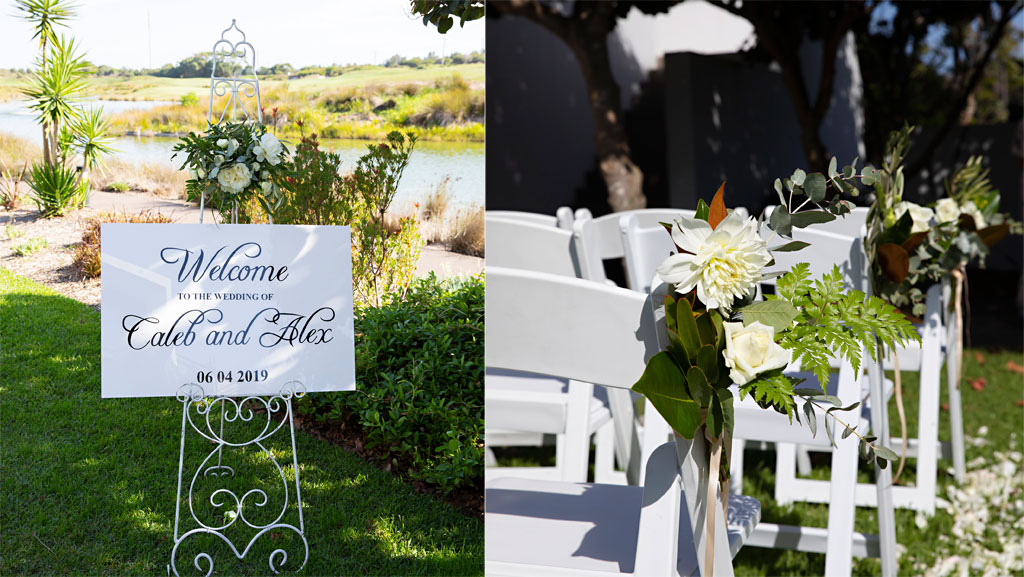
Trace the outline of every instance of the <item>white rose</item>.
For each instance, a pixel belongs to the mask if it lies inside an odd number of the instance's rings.
[[[223,148],[227,148],[228,144],[228,140],[221,138],[223,139],[219,139],[216,143],[218,147]]]
[[[264,193],[268,193],[272,190],[273,186],[272,182],[268,180],[264,180],[266,181],[262,181],[261,186],[262,190]]]
[[[200,168],[197,171],[197,176],[201,179],[206,177],[207,173],[206,169]]]
[[[251,169],[253,173],[258,173],[260,168],[258,163],[257,162],[253,162],[250,166]]]
[[[730,310],[735,299],[744,298],[761,278],[762,270],[771,259],[765,242],[758,235],[756,221],[752,218],[744,219],[737,211],[729,215],[712,231],[711,226],[704,220],[682,217],[675,222],[672,229],[673,240],[684,252],[669,257],[657,269],[658,275],[664,282],[677,285],[677,292],[686,293],[696,287],[698,299],[710,309]]]
[[[253,148],[253,152],[259,162],[268,161],[272,166],[276,165],[281,161],[280,157],[282,153],[282,147],[279,140],[271,133],[266,133],[260,139],[259,143]]]
[[[894,211],[897,221],[902,218],[903,214],[909,211],[913,222],[911,233],[927,232],[930,228],[930,220],[934,214],[932,210],[907,201],[903,201],[894,205]]]
[[[755,321],[746,326],[739,322],[724,322],[726,349],[722,352],[726,366],[730,368],[730,377],[737,385],[742,385],[754,379],[758,374],[787,366],[791,359],[791,352],[774,342],[774,328]]]
[[[936,218],[939,223],[945,223],[954,221],[958,219],[960,214],[960,209],[955,200],[947,197],[939,200],[936,204],[935,209],[935,214]]]
[[[191,179],[196,179],[198,175],[196,169],[193,167],[189,167],[188,172],[189,175]]]
[[[249,169],[246,165],[237,163],[229,166],[219,172],[217,179],[222,188],[226,191],[237,194],[242,192],[251,182],[251,173]]]
[[[218,156],[215,156],[214,161],[216,165],[221,165],[224,161],[224,157],[220,155],[216,155]]]
[[[967,201],[960,209],[961,213],[966,214],[972,217],[978,230],[983,229],[986,225],[984,217],[973,201]]]

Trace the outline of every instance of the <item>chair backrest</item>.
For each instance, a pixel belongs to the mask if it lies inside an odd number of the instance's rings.
[[[676,248],[670,234],[659,224],[645,227],[640,225],[639,218],[634,214],[626,214],[619,219],[620,236],[624,250],[624,260],[628,286],[632,289],[645,293],[650,291],[652,279],[657,268],[667,257],[676,252]]]
[[[660,222],[671,222],[681,216],[694,217],[696,211],[683,209],[636,209],[638,210],[625,211],[608,214],[593,219],[595,225],[594,232],[596,239],[595,243],[600,259],[604,260],[624,257],[624,249],[618,221],[624,216],[635,215],[639,227],[654,227]],[[576,219],[581,221],[581,212],[577,211]]]
[[[573,231],[559,228],[555,226],[538,224],[524,220],[510,219],[492,215],[488,212],[485,216],[486,230],[486,250],[488,267],[493,266],[528,270],[578,278],[581,274],[579,261],[573,243]]]
[[[488,296],[486,332],[486,363],[488,367],[525,371],[589,382],[616,388],[630,388],[642,374],[647,359],[658,351],[653,318],[647,305],[648,295],[582,280],[523,270],[514,270],[488,265],[487,270]]]
[[[528,271],[487,266],[488,287],[485,360],[487,369],[520,370],[593,383],[615,388],[628,388],[642,375],[647,360],[660,350],[658,332],[665,330],[664,325],[657,327],[650,295],[593,282]],[[699,436],[692,441],[676,441],[676,456],[666,461],[667,450],[649,466],[641,513],[635,568],[637,574],[674,574],[677,552],[679,516],[683,510],[683,494],[699,563],[703,570],[704,520],[709,511],[705,492],[699,481],[707,476],[704,440]],[[716,543],[716,571],[700,573],[731,575],[731,556],[724,533],[725,522],[720,503],[710,509],[723,531]]]
[[[574,219],[573,211],[570,207],[564,206],[558,208],[554,216],[545,214],[520,211],[511,211],[499,210],[487,211],[485,215],[510,220],[517,220],[545,226],[556,226],[560,228],[571,229],[571,225]]]
[[[860,238],[820,230],[816,225],[805,229],[794,229],[792,235],[795,241],[808,242],[811,246],[798,251],[790,252],[774,252],[775,264],[768,268],[766,272],[788,270],[798,263],[807,263],[813,280],[832,270],[833,266],[838,265],[848,288],[870,293],[871,288],[867,273],[866,258],[863,251],[863,245]],[[769,242],[769,248],[790,242],[777,236]],[[774,284],[775,279],[769,279],[765,284]]]

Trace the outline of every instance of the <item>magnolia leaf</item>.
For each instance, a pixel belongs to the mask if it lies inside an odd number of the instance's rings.
[[[716,333],[716,341],[715,343],[716,349],[721,350],[724,342],[724,332],[723,319],[720,313],[716,310],[710,310],[707,314],[709,315]]]
[[[890,461],[894,461],[899,459],[899,455],[890,449],[882,445],[874,445],[873,447],[875,454],[883,459]]]
[[[710,208],[707,204],[703,199],[699,199],[695,213],[695,218],[701,220],[708,221],[710,210]]]
[[[680,340],[686,351],[688,358],[692,361],[696,360],[697,354],[701,344],[700,337],[689,300],[685,298],[679,298],[676,303],[676,322],[677,330]]]
[[[811,210],[792,214],[791,219],[792,226],[798,228],[805,228],[813,224],[817,224],[829,222],[835,220],[836,216],[824,210]]]
[[[695,366],[689,369],[686,374],[686,381],[693,399],[702,407],[707,407],[713,392],[711,385],[706,375],[699,367]]]
[[[887,277],[895,283],[902,283],[906,278],[910,268],[909,255],[903,247],[892,243],[880,244],[876,249],[880,266]]]
[[[707,427],[712,434],[713,438],[717,438],[721,437],[723,430],[725,426],[723,410],[721,400],[718,395],[712,395],[710,399],[710,405],[707,414]]]
[[[709,211],[708,221],[712,229],[717,228],[718,224],[728,216],[727,210],[724,201],[724,191],[725,181],[720,186],[715,195],[710,206]]]
[[[709,385],[718,381],[718,351],[717,347],[711,344],[704,344],[698,352],[696,365],[700,368],[706,378]]]
[[[734,429],[734,415],[733,396],[729,388],[716,389],[716,392],[723,410],[723,414],[725,429],[731,435]]]
[[[699,314],[695,318],[695,322],[697,326],[700,342],[702,346],[710,345],[714,345],[717,340],[716,330],[713,322],[711,318],[711,311],[709,310]]]
[[[791,242],[775,247],[769,249],[770,252],[789,252],[798,251],[811,245],[806,242],[800,241],[791,241]]]
[[[631,389],[645,396],[675,432],[691,440],[701,421],[701,407],[689,395],[683,382],[684,377],[679,368],[665,352],[659,352],[650,359],[639,381]]]
[[[808,197],[814,202],[819,202],[826,197],[827,181],[824,175],[815,172],[808,175],[804,181],[803,187]]]
[[[754,322],[760,322],[764,325],[773,327],[776,333],[780,333],[791,327],[799,312],[786,300],[772,300],[755,302],[741,309],[744,325],[747,326]]]
[[[670,294],[666,294],[665,297],[665,308],[664,308],[668,330],[672,331],[676,331],[676,299]]]
[[[964,230],[977,231],[976,223],[972,215],[965,214],[960,214],[958,221],[958,225],[960,229]]]
[[[1005,237],[1009,233],[1010,229],[1009,225],[1005,223],[987,227],[976,232],[982,241],[987,247],[991,248]]]
[[[927,232],[920,232],[911,235],[907,240],[903,242],[901,246],[908,254],[911,253],[920,246],[927,236]]]

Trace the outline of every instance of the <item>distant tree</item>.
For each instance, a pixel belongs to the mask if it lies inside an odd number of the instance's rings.
[[[454,17],[460,18],[460,28],[464,26],[465,22],[475,20],[483,17],[485,13],[485,4],[483,0],[410,0],[412,13],[422,16],[424,26],[433,24],[443,35],[454,26]]]
[[[928,164],[938,146],[955,125],[970,123],[986,111],[977,107],[995,105],[985,91],[999,82],[1000,66],[1006,73],[1004,86],[1008,89],[1016,71],[1016,87],[1006,94],[1007,107],[1014,93],[1020,103],[1020,60],[1011,53],[1020,45],[1011,34],[1020,34],[1009,24],[1024,6],[1020,0],[989,2],[917,2],[898,0],[876,6],[872,19],[859,22],[855,28],[858,52],[865,88],[866,143],[870,157],[880,158],[888,131],[906,122],[914,125],[939,127],[929,142],[922,143],[923,153],[914,165],[907,167],[907,173],[915,173]],[[992,111],[989,121],[1005,118]]]
[[[646,14],[656,14],[666,12],[681,0],[615,1],[578,0],[567,10],[563,4],[536,0],[514,0],[506,3],[494,3],[489,6],[495,16],[507,15],[523,17],[541,26],[562,40],[574,53],[587,88],[595,130],[595,142],[600,171],[608,192],[608,202],[614,212],[645,207],[646,199],[643,193],[643,172],[633,161],[623,119],[619,87],[613,76],[609,58],[607,38],[614,29],[618,19],[624,18],[633,7]]]

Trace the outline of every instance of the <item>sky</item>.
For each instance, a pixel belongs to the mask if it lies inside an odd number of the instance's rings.
[[[177,62],[197,52],[209,51],[233,18],[257,51],[257,67],[285,63],[298,67],[313,65],[381,63],[392,55],[425,56],[431,51],[439,55],[484,49],[484,20],[467,22],[463,29],[457,24],[445,35],[439,34],[433,26],[425,27],[420,19],[409,14],[409,0],[78,0],[78,17],[67,27],[58,30],[75,36],[91,62],[116,68],[157,68],[165,64]],[[32,26],[18,16],[13,0],[0,0],[0,68],[25,68],[32,67],[39,45],[32,38]]]

